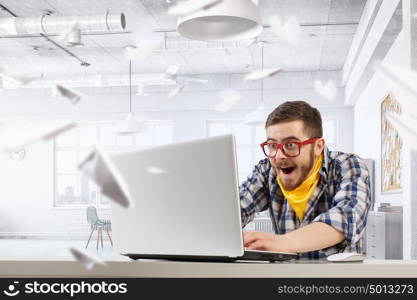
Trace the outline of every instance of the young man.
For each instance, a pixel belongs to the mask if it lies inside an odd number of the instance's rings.
[[[370,188],[368,171],[364,162],[356,155],[328,150],[322,137],[322,121],[319,111],[303,101],[281,103],[269,116],[265,124],[267,139],[261,146],[267,158],[257,164],[249,177],[241,184],[240,193],[243,227],[253,219],[256,212],[268,210],[276,234],[252,231],[244,233],[244,246],[251,250],[259,250],[302,253],[301,257],[318,258],[337,252],[362,252],[362,237],[370,204]]]

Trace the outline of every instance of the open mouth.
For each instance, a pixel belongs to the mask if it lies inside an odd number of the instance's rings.
[[[295,167],[289,167],[285,168],[281,168],[281,171],[285,174],[287,175],[291,173],[295,170]]]

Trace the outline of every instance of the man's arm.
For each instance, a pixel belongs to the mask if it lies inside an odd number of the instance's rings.
[[[345,238],[344,234],[331,226],[321,222],[315,222],[283,235],[278,235],[269,233],[252,231],[248,232],[244,232],[244,246],[250,250],[258,250],[282,252],[289,252],[300,253],[318,250],[326,248],[342,242]]]
[[[265,210],[269,205],[268,197],[269,191],[267,187],[268,185],[268,181],[269,171],[271,167],[267,159],[264,159],[257,164],[254,168],[252,172],[245,181],[241,184],[239,192],[240,197],[242,224],[243,227],[248,223],[253,220],[255,213],[261,211]]]

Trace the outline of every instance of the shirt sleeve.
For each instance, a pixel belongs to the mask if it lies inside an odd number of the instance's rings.
[[[241,211],[242,225],[243,227],[254,219],[255,213],[265,210],[269,207],[269,194],[268,183],[269,171],[271,167],[268,159],[264,159],[257,164],[254,168],[252,172],[247,178],[240,186],[240,195]]]
[[[342,243],[351,251],[358,251],[357,247],[363,235],[366,224],[367,215],[370,207],[370,183],[368,170],[364,161],[355,155],[352,155],[340,163],[336,169],[338,185],[338,189],[333,198],[331,208],[325,212],[316,217],[312,222],[322,222],[327,224],[344,233],[346,239]]]

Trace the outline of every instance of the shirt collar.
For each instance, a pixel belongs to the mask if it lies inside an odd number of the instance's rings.
[[[323,150],[323,160],[322,167],[320,171],[320,173],[325,182],[327,182],[328,172],[330,165],[330,152],[327,146],[325,146]]]

